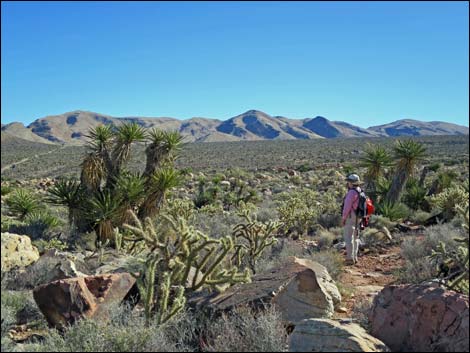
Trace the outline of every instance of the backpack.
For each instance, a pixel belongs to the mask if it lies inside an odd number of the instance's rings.
[[[360,191],[361,189],[360,193],[356,188],[354,189],[359,195],[359,199],[358,206],[355,211],[357,216],[361,218],[361,229],[363,225],[363,227],[367,227],[369,224],[369,220],[370,216],[374,213],[375,209],[372,199],[369,198],[361,188]]]

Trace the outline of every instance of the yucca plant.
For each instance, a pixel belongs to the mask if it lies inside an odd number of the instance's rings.
[[[97,193],[90,201],[89,199],[86,210],[86,216],[92,223],[98,236],[98,240],[103,241],[114,241],[114,223],[117,217],[121,201],[118,196],[113,195],[109,190]]]
[[[425,198],[427,190],[424,187],[420,186],[419,181],[413,178],[409,179],[406,185],[406,192],[404,195],[403,200],[405,204],[414,210],[418,210],[422,206],[425,201]]]
[[[39,210],[40,206],[38,198],[31,192],[24,189],[17,189],[10,197],[6,199],[6,203],[12,213],[16,215],[22,221],[26,216],[34,211]]]
[[[165,168],[157,171],[151,176],[148,193],[142,207],[140,207],[139,218],[143,219],[148,217],[153,218],[158,213],[169,190],[179,185],[182,180],[180,173],[176,170],[172,168]]]
[[[112,169],[108,171],[108,181],[109,186],[113,186],[120,174],[123,164],[128,161],[132,144],[136,142],[142,142],[145,138],[145,129],[134,123],[125,123],[116,128],[113,150],[111,154],[112,164]]]
[[[81,164],[81,173],[80,182],[60,182],[50,190],[49,201],[56,204],[66,205],[69,209],[69,222],[73,231],[77,229],[80,233],[96,230],[99,241],[113,243],[114,235],[114,228],[122,229],[123,224],[129,221],[129,210],[137,213],[142,220],[148,217],[155,217],[159,212],[169,190],[178,185],[181,179],[179,173],[172,167],[182,146],[183,137],[177,132],[169,132],[153,129],[148,134],[144,128],[133,122],[125,122],[117,127],[110,125],[101,125],[91,129],[87,135],[89,139],[86,154]],[[130,158],[132,145],[144,141],[150,142],[146,149],[147,162],[143,174],[132,174],[126,171],[126,165]],[[76,225],[78,219],[82,222]]]
[[[408,208],[402,203],[392,203],[388,201],[383,201],[377,205],[377,213],[385,217],[386,217],[392,221],[397,221],[402,220],[408,216],[409,212]]]
[[[361,166],[367,168],[365,175],[366,188],[368,189],[370,194],[372,198],[376,199],[376,184],[379,178],[379,177],[383,176],[385,169],[386,168],[392,165],[392,160],[391,156],[385,148],[381,146],[373,146],[369,144],[365,151],[365,156],[361,158]]]
[[[389,203],[393,204],[399,201],[404,187],[408,178],[412,175],[417,164],[424,159],[426,153],[426,149],[422,143],[410,139],[403,141],[397,140],[393,149],[396,162],[395,167],[395,174],[390,189],[386,195],[386,199]]]
[[[66,179],[59,179],[53,186],[48,189],[49,196],[45,200],[50,203],[57,205],[67,206],[68,210],[68,221],[72,237],[75,237],[80,226],[78,223],[81,216],[82,208],[85,197],[84,191],[78,181]]]

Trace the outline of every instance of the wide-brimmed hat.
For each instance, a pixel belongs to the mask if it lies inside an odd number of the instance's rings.
[[[356,174],[351,174],[346,177],[345,181],[350,182],[354,185],[359,185],[363,184],[360,179],[360,177]]]

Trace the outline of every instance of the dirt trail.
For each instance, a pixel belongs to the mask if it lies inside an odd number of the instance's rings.
[[[67,146],[63,145],[62,146],[58,148],[41,154],[37,154],[31,157],[28,157],[15,162],[7,165],[2,168],[1,169],[2,174],[5,170],[10,169],[13,165],[17,166],[16,165],[24,163],[34,158],[38,158],[47,154],[49,154],[60,150],[65,148]]]
[[[341,306],[348,310],[344,313],[336,313],[335,317],[342,318],[351,317],[352,312],[355,305],[366,299],[372,299],[384,286],[395,283],[396,279],[393,273],[397,269],[402,268],[404,264],[404,260],[400,255],[400,246],[392,246],[377,253],[360,254],[358,264],[351,266],[345,266],[343,272],[338,281],[348,291],[352,291],[351,296],[346,295],[343,299]]]

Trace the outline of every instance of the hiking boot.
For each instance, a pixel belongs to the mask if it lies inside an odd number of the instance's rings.
[[[345,260],[345,264],[346,266],[350,266],[355,264],[354,260],[350,259],[346,259],[348,260]]]

